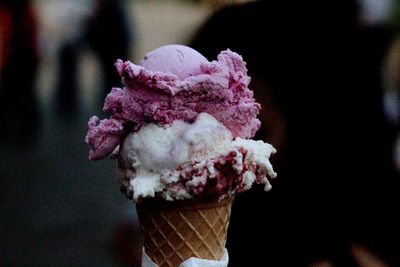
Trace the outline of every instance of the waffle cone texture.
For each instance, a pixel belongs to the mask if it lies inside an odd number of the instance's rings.
[[[160,267],[176,267],[184,261],[191,257],[195,257],[203,259],[219,260],[223,257],[233,199],[229,198],[219,202],[202,202],[191,200],[184,200],[169,202],[161,200],[152,199],[148,199],[137,205],[137,210],[140,227],[144,236],[144,246],[146,254]]]

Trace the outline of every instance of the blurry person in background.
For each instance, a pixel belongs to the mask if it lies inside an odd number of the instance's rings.
[[[399,220],[395,214],[400,199],[395,186],[399,177],[394,167],[392,155],[393,147],[393,129],[384,116],[382,100],[383,94],[381,71],[382,61],[392,38],[391,30],[381,26],[369,27],[360,23],[358,2],[349,0],[321,1],[289,1],[265,0],[230,6],[221,9],[211,16],[194,37],[190,45],[209,59],[215,58],[219,51],[229,48],[242,55],[246,61],[252,81],[250,85],[263,108],[260,115],[263,128],[258,136],[276,146],[278,151],[274,164],[279,178],[274,180],[272,190],[265,194],[259,187],[238,196],[234,203],[227,245],[230,258],[230,266],[304,266],[318,262],[327,261],[336,266],[360,266],[359,255],[373,254],[392,266],[400,265],[396,244],[400,238]]]
[[[59,53],[59,57],[60,65],[58,77],[59,78],[58,85],[57,103],[58,111],[63,115],[67,115],[76,109],[77,104],[78,76],[80,70],[79,63],[80,53],[84,45],[87,45],[95,54],[99,61],[101,68],[101,76],[103,79],[103,86],[99,90],[99,102],[103,102],[106,95],[112,88],[121,84],[120,77],[118,76],[114,66],[116,59],[121,58],[128,58],[132,39],[131,32],[128,21],[127,13],[121,1],[109,0],[97,0],[93,1],[93,12],[89,12],[85,20],[82,24],[79,33],[65,42],[61,47]],[[79,8],[79,5],[74,6]]]
[[[38,112],[36,102],[36,95],[34,89],[35,78],[38,65],[36,17],[31,6],[30,1],[16,0],[0,0],[0,113],[3,117],[1,134],[10,137],[33,137],[37,127],[37,123]]]
[[[398,21],[395,26],[399,29],[396,37],[393,42],[386,56],[383,70],[384,86],[385,90],[384,99],[385,114],[388,119],[392,124],[394,129],[394,159],[396,168],[400,173],[400,24]]]

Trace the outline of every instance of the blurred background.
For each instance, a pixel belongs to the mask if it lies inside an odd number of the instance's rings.
[[[132,0],[119,1],[105,0],[0,0],[0,108],[2,119],[0,136],[0,266],[140,266],[141,239],[136,222],[135,206],[119,190],[114,160],[109,159],[92,163],[87,160],[89,147],[84,142],[88,120],[93,113],[106,118],[102,111],[103,99],[113,86],[122,86],[113,64],[118,57],[138,63],[146,53],[162,45],[174,43],[190,45],[212,61],[221,50],[228,48],[241,54],[247,62],[256,98],[263,106],[260,116],[263,126],[256,137],[273,144],[279,151],[274,160],[279,176],[270,193],[262,193],[258,187],[236,198],[227,245],[231,256],[230,266],[400,266],[400,257],[398,253],[399,232],[397,184],[400,170],[399,108],[400,80],[400,2],[396,0],[370,0],[304,1]]]

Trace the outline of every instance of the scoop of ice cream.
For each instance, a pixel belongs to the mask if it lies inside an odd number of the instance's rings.
[[[158,189],[162,189],[161,180],[162,175],[175,170],[180,166],[186,162],[206,160],[212,157],[216,157],[225,154],[229,151],[232,140],[232,136],[229,130],[217,121],[210,115],[206,113],[201,113],[195,122],[190,124],[181,120],[176,121],[171,125],[165,127],[152,123],[142,127],[141,130],[130,134],[126,137],[121,148],[119,158],[119,167],[122,180],[127,179],[135,179],[134,183],[135,185],[134,195],[135,199],[142,197],[153,196]]]
[[[93,160],[103,158],[112,152],[117,145],[121,143],[125,135],[130,132],[135,132],[148,123],[154,123],[158,125],[168,125],[179,119],[188,123],[194,122],[200,113],[208,113],[224,125],[231,133],[233,137],[249,138],[253,136],[260,126],[260,122],[256,117],[261,106],[254,100],[252,91],[248,87],[251,78],[247,74],[246,64],[241,56],[229,50],[221,52],[218,56],[218,60],[210,62],[196,51],[188,47],[175,45],[169,45],[157,49],[147,55],[140,65],[136,65],[128,61],[117,60],[116,66],[125,86],[123,89],[113,88],[111,92],[107,97],[104,106],[104,111],[113,113],[110,120],[123,126],[123,130],[116,132],[114,127],[107,130],[108,120],[102,120],[99,125],[89,124],[89,128],[87,141],[92,147],[89,158]],[[105,146],[95,145],[103,142],[101,140],[107,140],[109,145]]]
[[[230,132],[227,128],[210,115],[202,112],[192,124],[179,120],[167,126],[161,126],[151,123],[142,127],[140,131],[129,134],[125,139],[121,147],[118,165],[119,177],[128,196],[137,201],[143,198],[158,196],[168,200],[193,198],[220,199],[244,190],[249,189],[254,182],[266,184],[266,190],[270,187],[266,176],[276,177],[268,158],[274,151],[273,147],[260,141],[244,140],[238,137],[234,142]]]
[[[201,69],[200,67],[201,63],[206,63],[208,62],[206,58],[195,50],[183,45],[168,45],[156,49],[146,55],[142,61],[138,64],[142,67],[153,72],[168,73],[175,75],[180,79],[184,79],[188,77],[197,75],[201,73]]]

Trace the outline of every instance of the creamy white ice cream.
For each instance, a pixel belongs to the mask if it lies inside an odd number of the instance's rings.
[[[270,155],[276,151],[272,146],[261,141],[246,140],[239,138],[233,139],[230,131],[212,116],[206,113],[201,113],[193,124],[178,120],[169,125],[160,126],[153,123],[143,126],[139,131],[129,134],[125,139],[119,152],[118,175],[128,195],[136,201],[142,198],[151,197],[158,195],[168,200],[193,198],[199,190],[203,192],[203,188],[208,186],[209,179],[214,179],[216,190],[223,193],[220,198],[232,195],[238,190],[248,190],[255,181],[265,184],[265,189],[269,190],[270,186],[266,176],[276,177],[269,160]],[[226,180],[226,171],[230,176],[235,175],[240,180],[234,183]],[[229,165],[223,167],[229,160]]]

